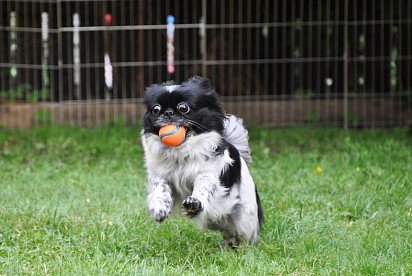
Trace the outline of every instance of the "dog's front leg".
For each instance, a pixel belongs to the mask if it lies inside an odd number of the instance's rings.
[[[147,203],[149,212],[152,218],[157,221],[161,222],[171,213],[173,202],[171,190],[169,186],[165,180],[161,178],[150,178],[148,185],[148,190]]]
[[[220,186],[219,176],[215,174],[209,173],[211,174],[201,174],[197,176],[194,182],[194,188],[191,196],[187,197],[183,202],[183,208],[187,215],[191,217],[195,217],[200,213],[202,218],[212,219],[213,220],[220,216],[219,207],[216,203],[216,199],[224,195],[225,191],[224,187]]]

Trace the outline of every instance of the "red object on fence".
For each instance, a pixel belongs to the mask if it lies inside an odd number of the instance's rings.
[[[110,13],[106,13],[104,17],[105,19],[105,24],[106,26],[110,26],[112,23],[112,15]]]

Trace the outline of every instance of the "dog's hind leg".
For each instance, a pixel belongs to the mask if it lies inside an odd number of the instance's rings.
[[[228,248],[228,247],[232,248],[236,248],[239,246],[240,240],[239,242],[239,238],[237,235],[233,234],[226,230],[222,230],[224,231],[221,231],[221,236],[222,234],[223,239],[220,244],[221,247],[224,248]]]
[[[242,211],[239,212],[235,215],[233,217],[234,226],[239,234],[243,237],[243,239],[251,244],[257,243],[259,234],[259,222],[256,208],[250,207],[248,208],[244,207]]]

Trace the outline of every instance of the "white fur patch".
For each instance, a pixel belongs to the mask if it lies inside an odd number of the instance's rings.
[[[148,184],[148,190],[147,203],[150,215],[157,221],[161,221],[165,219],[171,212],[173,205],[173,201],[170,188],[164,180],[159,178],[160,179],[150,179]]]
[[[159,136],[152,134],[146,134],[142,135],[142,142],[145,152],[145,160],[149,178],[160,178],[165,179],[167,183],[172,184],[183,199],[192,193],[194,180],[199,174],[212,172],[215,173],[222,170],[220,160],[216,160],[216,156],[215,151],[222,138],[217,132],[210,132],[202,134],[188,137],[184,143],[178,147],[168,147],[161,143]]]
[[[179,85],[168,85],[170,86],[165,86],[165,89],[170,93],[174,91],[181,86]]]
[[[239,152],[244,159],[247,164],[251,162],[250,150],[248,140],[248,132],[243,125],[243,120],[233,115],[229,115],[224,122],[224,136],[227,141],[237,148]]]

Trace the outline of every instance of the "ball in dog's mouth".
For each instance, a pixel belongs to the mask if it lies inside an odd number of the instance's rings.
[[[161,127],[159,131],[159,136],[163,144],[170,147],[176,147],[181,145],[185,140],[187,131],[186,128],[180,125],[174,124],[169,124]]]

